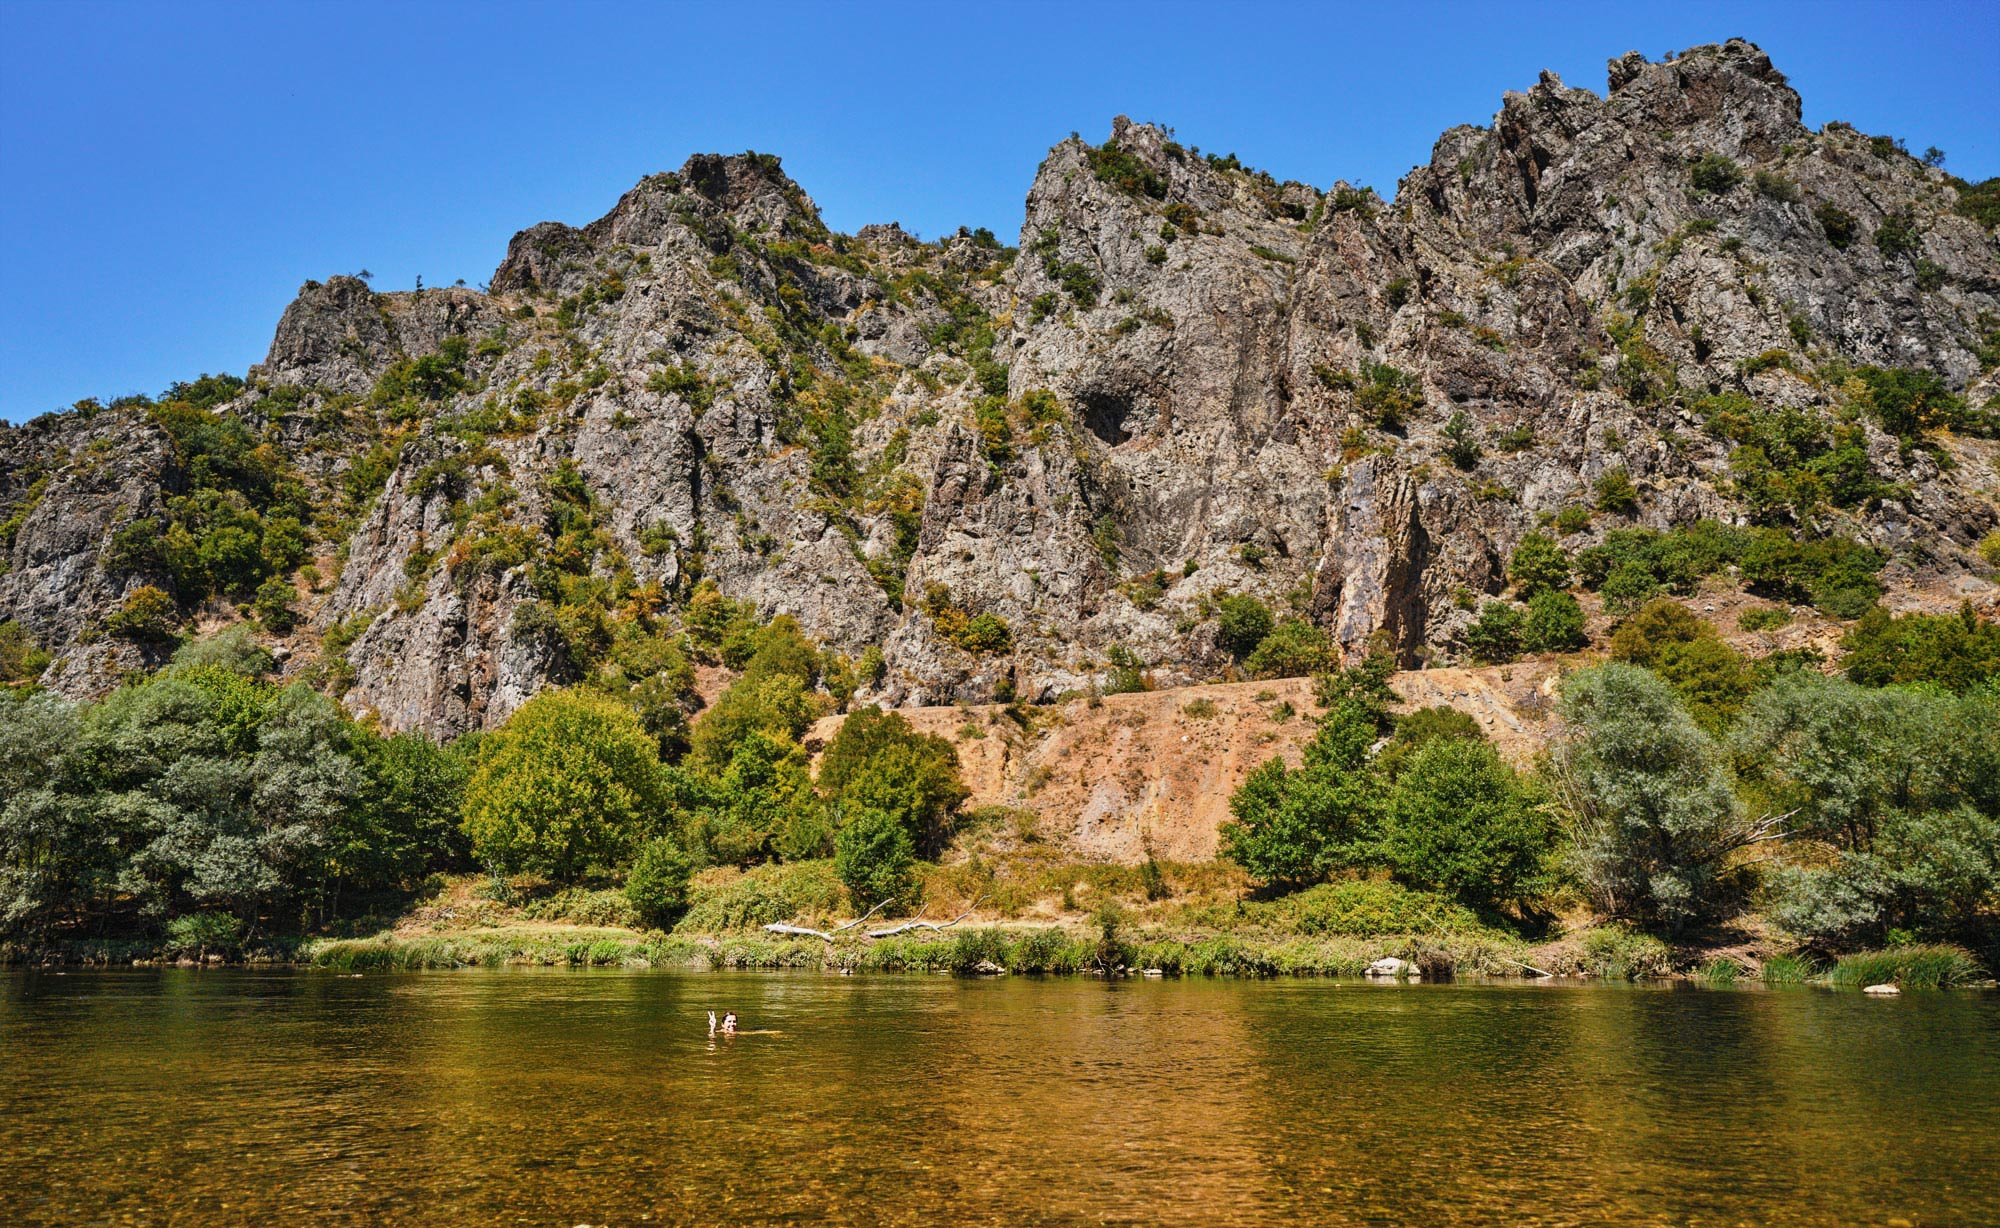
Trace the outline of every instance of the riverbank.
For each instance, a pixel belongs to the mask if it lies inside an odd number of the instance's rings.
[[[414,937],[386,933],[359,939],[315,939],[260,949],[243,957],[166,955],[144,941],[72,942],[44,950],[13,948],[0,953],[0,965],[259,965],[309,967],[346,974],[514,966],[662,968],[697,970],[808,970],[821,972],[1203,977],[1359,977],[1393,960],[1392,979],[1518,978],[1522,979],[1679,980],[1713,984],[1819,985],[1853,990],[1884,983],[1910,989],[1994,988],[1994,980],[1972,955],[1954,947],[1923,945],[1850,953],[1830,963],[1783,955],[1755,965],[1722,957],[1676,970],[1671,949],[1643,935],[1605,927],[1543,945],[1452,936],[1388,934],[1365,938],[1275,939],[1267,936],[1138,934],[1110,945],[1084,930],[1053,926],[960,928],[937,935],[826,941],[749,932],[686,934],[568,926],[529,926]]]
[[[1152,861],[1136,866],[1086,860],[1019,831],[979,840],[962,859],[923,867],[915,916],[875,916],[863,924],[829,861],[706,869],[690,882],[685,909],[669,930],[646,926],[621,891],[607,884],[566,888],[478,875],[436,876],[415,895],[310,934],[211,949],[142,938],[64,939],[40,947],[0,946],[0,962],[15,964],[239,963],[310,966],[344,973],[518,965],[700,969],[803,969],[833,972],[1202,977],[1351,977],[1391,968],[1397,977],[1438,980],[1465,977],[1652,979],[1950,987],[1990,983],[1990,972],[1974,954],[1949,946],[1910,946],[1819,961],[1793,951],[1755,915],[1676,943],[1583,913],[1535,919],[1479,913],[1440,895],[1377,878],[1345,879],[1262,899],[1239,869],[1219,862]],[[775,924],[823,932],[829,939],[767,929]]]

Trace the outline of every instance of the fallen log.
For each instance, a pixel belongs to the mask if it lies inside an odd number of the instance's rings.
[[[826,931],[785,923],[770,923],[762,927],[765,931],[786,935],[815,937],[829,943],[834,942],[836,935],[862,925],[878,911],[890,904],[893,900],[883,900],[860,917]]]
[[[937,933],[956,925],[972,914],[986,897],[982,896],[973,901],[965,911],[948,921],[942,923],[921,920],[921,910],[918,918],[884,930],[869,931],[868,936],[872,939],[885,938],[918,929],[927,929]]]

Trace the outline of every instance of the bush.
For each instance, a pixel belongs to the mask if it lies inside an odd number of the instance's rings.
[[[674,840],[656,837],[643,845],[627,872],[624,894],[632,909],[646,925],[665,929],[687,909],[689,883],[692,873],[692,862]]]
[[[832,861],[822,860],[778,865],[761,865],[745,871],[724,868],[701,871],[689,881],[688,907],[675,928],[678,933],[711,933],[753,928],[775,922],[799,920],[807,924],[836,915],[852,905]]]
[[[1842,618],[1857,618],[1871,608],[1883,590],[1875,575],[1887,563],[1884,553],[1846,538],[1828,538],[1800,542],[1772,529],[1757,532],[1742,552],[1740,562],[1743,581],[1751,591],[1776,600],[1811,603],[1824,612]]]
[[[1528,615],[1521,631],[1521,644],[1526,651],[1533,653],[1569,652],[1581,649],[1589,644],[1583,612],[1576,598],[1565,591],[1543,591],[1530,598]]]
[[[1086,150],[1086,159],[1097,178],[1127,195],[1165,198],[1167,187],[1165,180],[1131,153],[1113,143],[1108,142],[1102,146]]]
[[[1234,594],[1222,598],[1219,603],[1218,632],[1220,643],[1233,654],[1240,658],[1252,653],[1273,630],[1273,616],[1268,606],[1254,596]]]
[[[1848,678],[1868,686],[1931,683],[1962,693],[2000,676],[2000,626],[1979,616],[1967,602],[1953,615],[1912,614],[1893,616],[1878,606],[1867,611],[1842,639],[1842,667]]]
[[[26,627],[14,620],[0,621],[0,683],[29,682],[40,676],[52,659],[51,654],[37,646]]]
[[[1837,249],[1844,250],[1852,244],[1858,229],[1858,221],[1854,215],[1828,202],[1816,207],[1813,213],[1829,243]]]
[[[202,638],[188,642],[175,651],[171,663],[172,667],[189,669],[208,667],[219,668],[251,678],[262,678],[276,666],[273,656],[256,641],[249,626],[239,623]]]
[[[1508,576],[1524,599],[1532,598],[1543,591],[1567,589],[1571,574],[1571,558],[1563,548],[1544,534],[1532,532],[1523,537],[1511,555],[1508,565]]]
[[[1253,677],[1263,679],[1307,676],[1338,668],[1341,657],[1339,648],[1322,628],[1304,618],[1290,618],[1281,622],[1257,644],[1256,648],[1244,662],[1244,668]]]
[[[1963,398],[1953,393],[1938,374],[1932,371],[1874,367],[1861,367],[1854,373],[1866,388],[1866,405],[1885,431],[1906,441],[1915,439],[1928,430],[1958,426],[1966,422],[1966,406]]]
[[[1800,198],[1800,193],[1795,183],[1782,175],[1766,170],[1759,169],[1754,175],[1754,186],[1759,195],[1785,203],[1796,203]]]
[[[915,848],[903,821],[886,811],[864,808],[851,813],[836,835],[835,869],[858,907],[867,908],[888,900],[907,901],[915,889]]]
[[[201,960],[211,953],[231,954],[241,945],[243,924],[240,919],[228,913],[191,913],[172,918],[166,925],[162,946],[163,953]]]
[[[1712,194],[1726,193],[1742,181],[1744,175],[1733,161],[1720,153],[1710,153],[1697,160],[1691,168],[1690,179],[1695,190]]]
[[[1793,619],[1792,611],[1783,607],[1761,607],[1742,611],[1738,617],[1738,625],[1741,630],[1748,632],[1759,632],[1778,629],[1790,624]]]
[[[557,922],[583,926],[632,927],[641,919],[624,893],[615,890],[569,887],[529,903],[521,912],[529,920]]]
[[[253,600],[253,609],[259,621],[271,632],[281,635],[289,633],[297,624],[297,613],[293,605],[296,595],[296,590],[291,580],[274,574],[259,586]]]
[[[1604,979],[1632,980],[1661,975],[1669,970],[1669,950],[1658,938],[1619,926],[1607,926],[1590,931],[1584,938],[1582,944],[1586,970]]]
[[[163,591],[151,585],[145,585],[132,590],[120,607],[106,618],[106,628],[111,634],[140,642],[164,642],[174,638],[172,627],[178,616],[173,600]]]
[[[948,587],[941,585],[930,585],[921,606],[943,638],[966,652],[984,655],[1004,654],[1012,648],[1011,629],[1002,617],[989,613],[971,616],[956,603]]]
[[[1893,213],[1885,216],[1875,233],[1875,241],[1878,249],[1886,259],[1894,259],[1920,251],[1922,247],[1921,236],[1910,215],[1902,213]]]
[[[1425,405],[1420,377],[1387,364],[1364,362],[1359,381],[1349,374],[1345,380],[1354,390],[1355,407],[1384,430],[1399,430],[1409,416]]]
[[[1472,470],[1483,456],[1483,450],[1477,441],[1472,421],[1464,411],[1455,411],[1441,431],[1442,437],[1445,441],[1444,454],[1457,469]]]
[[[592,865],[615,865],[664,810],[656,743],[627,706],[582,690],[551,690],[533,698],[483,743],[481,760],[467,788],[464,825],[476,856],[484,863],[508,873],[532,872],[560,881],[572,881]]]
[[[1596,508],[1601,511],[1617,514],[1629,514],[1637,510],[1639,502],[1638,492],[1625,466],[1618,466],[1602,473],[1593,485]]]
[[[1504,601],[1487,601],[1482,608],[1479,619],[1469,626],[1465,633],[1465,645],[1475,661],[1482,664],[1498,664],[1512,661],[1520,654],[1524,618],[1519,608]]]
[[[1398,879],[1417,886],[1442,891],[1474,907],[1488,908],[1522,899],[1537,879],[1550,848],[1550,830],[1542,814],[1534,808],[1520,779],[1484,741],[1448,737],[1429,740],[1408,759],[1388,799],[1383,826],[1383,854]]]
[[[1551,522],[1559,533],[1566,536],[1581,532],[1588,527],[1592,517],[1591,509],[1581,504],[1568,504],[1556,514]]]
[[[960,647],[971,653],[986,655],[1004,654],[1012,648],[1011,630],[1005,619],[989,612],[976,615],[968,620],[963,631],[955,640]]]

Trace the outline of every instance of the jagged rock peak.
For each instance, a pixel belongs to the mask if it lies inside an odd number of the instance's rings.
[[[697,154],[688,158],[679,171],[648,176],[623,195],[609,213],[580,229],[560,222],[543,222],[517,233],[489,285],[494,295],[542,291],[567,294],[579,283],[575,271],[608,244],[647,248],[659,245],[675,227],[695,228],[710,247],[726,248],[729,231],[822,238],[828,233],[815,203],[783,170],[779,156],[754,152],[733,155]]]
[[[385,369],[400,359],[434,354],[448,337],[474,334],[497,323],[497,311],[483,293],[460,287],[442,287],[413,292],[378,293],[359,277],[339,274],[324,282],[308,281],[281,317],[264,363],[250,372],[280,385],[315,386],[358,395],[368,392]]]

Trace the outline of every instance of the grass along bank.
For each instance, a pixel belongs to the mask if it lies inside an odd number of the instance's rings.
[[[1437,896],[1383,881],[1350,878],[1274,899],[1246,898],[1239,873],[1219,864],[1123,866],[1036,859],[1027,864],[933,867],[931,921],[948,922],[976,900],[957,893],[965,881],[1002,887],[953,927],[871,940],[865,932],[900,923],[878,919],[827,941],[768,933],[762,926],[779,921],[830,930],[856,915],[829,866],[811,862],[706,871],[693,882],[689,909],[671,931],[641,929],[616,891],[574,889],[506,898],[510,889],[473,875],[453,880],[395,924],[367,937],[313,939],[292,954],[300,962],[345,973],[517,965],[987,974],[1225,976],[1359,976],[1384,956],[1406,960],[1423,978],[1571,976],[1622,981],[1675,976],[1712,983],[1824,984],[1848,989],[1887,981],[1908,988],[1957,988],[1991,982],[1974,958],[1954,947],[1924,946],[1852,955],[1826,966],[1795,957],[1715,956],[1699,945],[1675,946],[1623,926],[1578,926],[1535,936]]]

